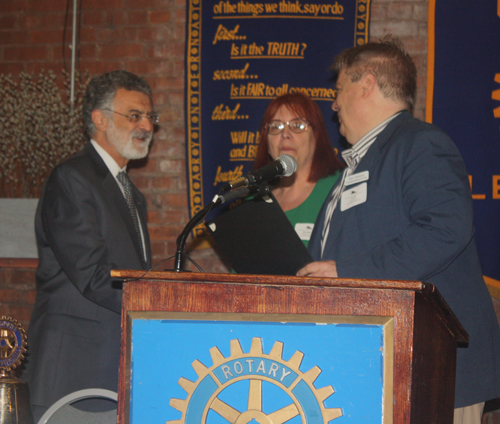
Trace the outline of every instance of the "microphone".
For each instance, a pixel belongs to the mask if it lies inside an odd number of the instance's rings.
[[[248,196],[249,194],[261,196],[270,193],[270,187],[264,184],[248,187],[241,187],[215,196],[214,202],[217,206],[236,199]]]
[[[216,205],[223,204],[229,201],[231,201],[237,199],[241,197],[245,197],[250,193],[250,189],[247,187],[241,187],[231,191],[227,191],[226,193],[216,196],[215,201]]]
[[[292,156],[285,154],[280,156],[274,161],[267,165],[266,165],[259,169],[248,173],[239,178],[236,179],[225,184],[222,189],[223,192],[240,187],[246,187],[261,183],[265,181],[271,180],[277,177],[287,177],[293,175],[297,168],[297,162]]]

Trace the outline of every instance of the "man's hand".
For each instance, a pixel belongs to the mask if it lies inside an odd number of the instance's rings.
[[[298,276],[321,277],[338,277],[336,265],[336,262],[331,260],[326,261],[319,261],[310,263],[298,271],[296,275]]]

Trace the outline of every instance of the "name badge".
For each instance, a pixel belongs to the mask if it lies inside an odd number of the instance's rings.
[[[365,181],[369,180],[369,170],[348,176],[345,180],[345,186],[359,183]]]
[[[367,184],[366,182],[351,188],[345,189],[341,196],[340,203],[340,210],[344,211],[367,201]]]
[[[314,228],[314,224],[306,223],[297,223],[295,226],[295,230],[301,240],[310,240],[311,235]]]

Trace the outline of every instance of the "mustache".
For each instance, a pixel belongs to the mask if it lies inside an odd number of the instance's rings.
[[[151,140],[153,136],[153,132],[151,131],[145,131],[138,129],[135,130],[131,132],[131,138],[135,138],[143,140],[148,142],[148,144]]]

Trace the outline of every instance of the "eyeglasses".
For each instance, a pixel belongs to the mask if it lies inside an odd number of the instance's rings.
[[[269,134],[276,135],[281,133],[284,129],[287,124],[291,131],[295,133],[301,133],[307,130],[309,123],[305,120],[301,118],[296,118],[288,122],[284,122],[280,120],[274,120],[268,123],[267,127]]]
[[[125,117],[129,119],[130,123],[136,124],[143,120],[142,119],[146,118],[149,120],[151,124],[158,124],[159,122],[159,115],[157,114],[144,114],[134,113],[130,115],[123,114],[107,108],[103,108],[103,110],[111,111],[112,112]]]

